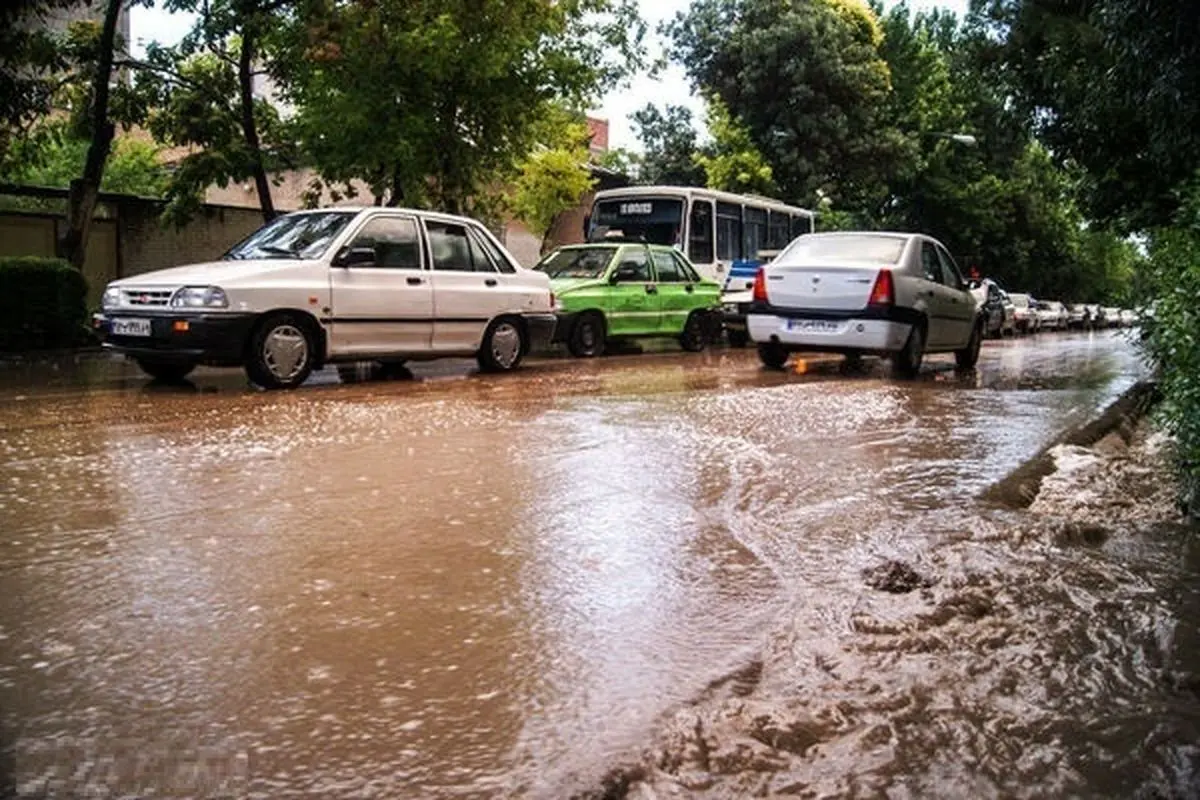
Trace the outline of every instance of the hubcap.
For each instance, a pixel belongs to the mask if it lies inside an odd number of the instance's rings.
[[[308,352],[308,343],[302,331],[290,324],[275,326],[265,337],[263,348],[264,361],[274,377],[282,381],[287,381],[296,377],[303,369],[307,362]]]
[[[521,342],[519,331],[510,323],[502,323],[493,330],[491,342],[491,353],[497,364],[505,368],[511,366],[519,355]]]
[[[589,321],[583,321],[580,326],[580,341],[583,347],[590,350],[595,345],[596,336],[596,332],[593,324]]]

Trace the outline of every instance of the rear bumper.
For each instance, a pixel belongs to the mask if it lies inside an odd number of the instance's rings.
[[[903,349],[912,329],[912,323],[883,318],[855,317],[834,320],[751,312],[747,318],[748,330],[752,340],[759,343],[774,342],[780,344],[790,351],[808,351],[842,353],[850,352],[886,355]]]
[[[234,366],[243,363],[247,339],[257,318],[255,314],[232,313],[226,314],[183,313],[173,314],[150,314],[143,312],[127,312],[115,314],[102,313],[93,315],[93,326],[105,348],[132,357],[166,362],[201,363],[222,366]],[[120,336],[112,334],[112,323],[114,319],[147,319],[150,324],[150,336]]]
[[[530,350],[545,350],[555,339],[556,332],[558,328],[559,317],[552,313],[523,315],[528,339],[528,346]]]

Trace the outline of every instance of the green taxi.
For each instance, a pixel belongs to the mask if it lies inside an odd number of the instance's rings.
[[[609,340],[638,337],[674,337],[688,351],[700,351],[720,332],[720,285],[701,277],[685,256],[672,247],[640,243],[599,242],[561,247],[544,257],[534,269],[547,274],[558,303],[558,321],[554,341],[565,342],[570,352],[577,357],[601,356]]]

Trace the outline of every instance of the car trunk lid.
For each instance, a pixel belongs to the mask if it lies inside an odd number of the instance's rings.
[[[772,265],[767,271],[766,289],[770,304],[777,307],[808,309],[819,311],[849,311],[862,309],[868,305],[874,285],[881,270],[876,266],[836,265],[817,266],[813,265]]]

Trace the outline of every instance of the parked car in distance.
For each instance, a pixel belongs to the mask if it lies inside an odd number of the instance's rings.
[[[534,269],[549,278],[558,302],[558,323],[555,341],[565,342],[571,354],[582,358],[602,355],[609,340],[631,337],[674,337],[685,350],[701,351],[720,329],[720,284],[701,277],[685,256],[673,247],[620,240],[560,247],[542,259]]]
[[[1138,322],[1137,314],[1133,310],[1127,309],[1122,309],[1120,312],[1120,322],[1123,327],[1130,327],[1135,326]]]
[[[891,357],[894,373],[909,377],[919,370],[925,353],[954,352],[959,366],[967,369],[976,365],[983,336],[983,320],[976,303],[952,257],[938,241],[920,234],[873,232],[810,233],[793,241],[772,263],[758,270],[747,327],[765,367],[782,369],[792,352],[815,351],[841,353],[854,360],[866,354]]]
[[[1107,327],[1117,327],[1121,325],[1121,310],[1116,307],[1103,307],[1105,323]]]
[[[1028,294],[1020,293],[1011,293],[1010,298],[1014,305],[1015,311],[1015,328],[1018,333],[1033,333],[1037,331],[1039,326],[1039,320],[1033,300]]]
[[[1086,306],[1082,304],[1069,304],[1067,307],[1067,329],[1082,329],[1086,325],[1089,311]]]
[[[1007,295],[994,280],[986,279],[971,281],[969,287],[983,316],[985,325],[985,337],[1001,337],[1015,332],[1015,308]]]
[[[243,367],[252,382],[266,388],[294,388],[324,364],[369,361],[390,365],[449,356],[474,356],[484,370],[505,371],[515,368],[529,349],[551,339],[556,320],[548,277],[521,267],[483,225],[468,218],[400,208],[368,207],[302,211],[278,217],[229,250],[221,260],[147,273],[109,283],[94,323],[106,347],[132,357],[149,376],[165,380],[180,380],[199,364]]]
[[[1085,322],[1086,327],[1090,329],[1101,328],[1106,326],[1106,322],[1104,318],[1104,308],[1095,304],[1088,304],[1084,307],[1087,309],[1087,316]]]
[[[1038,301],[1039,328],[1043,330],[1065,330],[1068,314],[1064,305],[1058,301]]]
[[[731,346],[740,348],[746,346],[749,342],[749,336],[746,319],[751,305],[751,292],[741,291],[729,291],[722,295],[722,317],[727,339]],[[766,265],[779,255],[780,250],[759,250],[758,255],[759,266]]]

